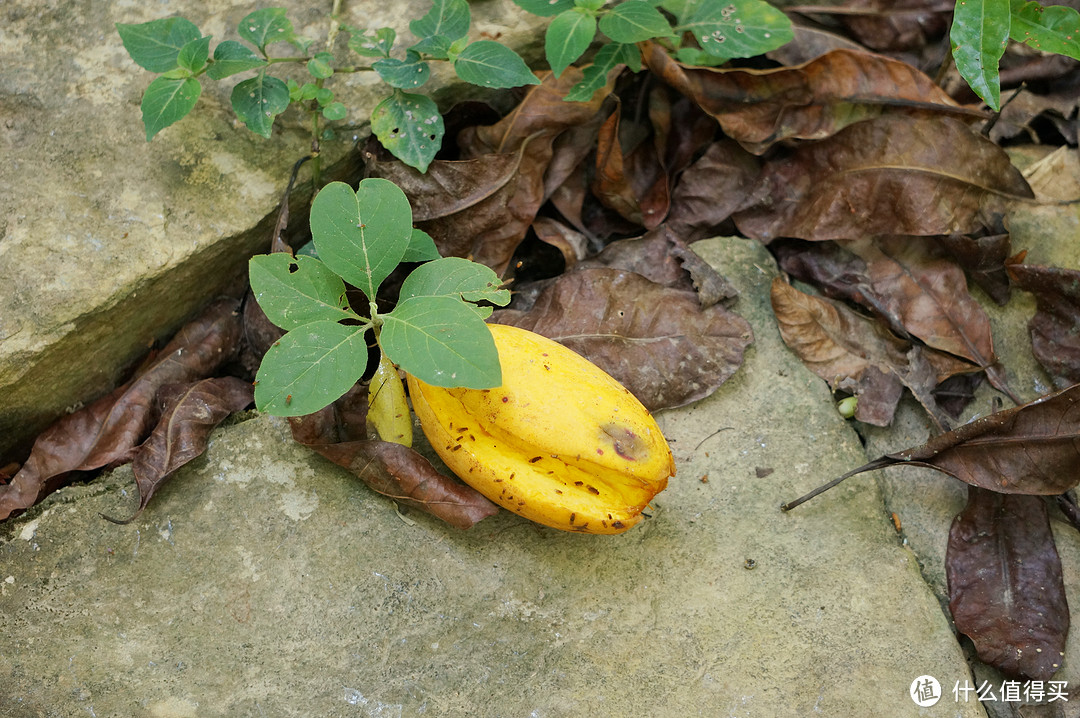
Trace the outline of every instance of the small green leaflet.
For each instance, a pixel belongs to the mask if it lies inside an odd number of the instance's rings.
[[[368,361],[368,349],[365,339],[366,327],[347,326],[331,321],[314,321],[288,332],[266,352],[256,376],[255,401],[258,409],[278,416],[300,416],[318,411],[342,396],[362,377]]]
[[[379,177],[362,180],[356,193],[344,182],[332,182],[322,189],[311,204],[310,227],[318,255],[328,268],[361,290],[370,301],[374,301],[378,287],[399,263],[412,237],[412,212],[406,196],[394,183]]]
[[[324,118],[330,121],[343,120],[347,115],[347,108],[342,102],[332,102],[324,107],[322,110],[322,114]]]
[[[209,55],[209,45],[211,38],[210,36],[198,38],[187,43],[182,47],[177,57],[177,64],[180,68],[184,68],[193,74],[199,73],[206,66]]]
[[[492,88],[510,88],[541,83],[531,71],[520,56],[508,47],[493,41],[481,40],[469,44],[458,56],[454,64],[455,71],[462,80],[478,86]]]
[[[642,0],[628,0],[617,5],[599,19],[599,29],[612,40],[619,43],[634,43],[658,37],[668,37],[673,35],[671,26],[661,13],[653,6]]]
[[[383,27],[374,31],[374,35],[369,35],[368,31],[350,30],[351,35],[347,46],[359,55],[366,57],[388,57],[396,37],[396,32],[393,28]]]
[[[1065,6],[1042,6],[1036,2],[1024,2],[1024,0],[1011,0],[1012,17],[1010,35],[1013,40],[1025,43],[1039,50],[1061,54],[1080,60],[1080,12],[1073,8]]]
[[[411,31],[420,41],[411,48],[417,52],[440,56],[439,49],[444,48],[446,40],[453,41],[465,36],[468,32],[471,22],[470,8],[466,0],[434,0],[433,7],[424,17],[411,21],[409,25]]]
[[[309,73],[317,79],[326,79],[332,76],[334,71],[332,65],[333,61],[333,57],[330,53],[324,52],[319,52],[308,61],[307,66]]]
[[[287,85],[277,78],[266,75],[263,70],[256,77],[243,81],[235,86],[231,95],[232,106],[237,116],[249,129],[265,138],[269,138],[275,117],[286,109],[289,103],[289,90]]]
[[[196,103],[201,93],[201,87],[198,81],[192,78],[173,78],[159,77],[150,83],[142,98],[141,108],[147,141],[151,140],[158,132],[176,122],[189,113]]]
[[[371,129],[383,146],[405,163],[424,173],[438,151],[445,131],[443,120],[434,101],[427,96],[395,90],[394,94],[379,103],[371,113]]]
[[[291,257],[286,251],[270,254],[253,256],[249,262],[249,278],[252,291],[264,313],[277,326],[287,331],[317,320],[338,321],[345,318],[359,318],[348,307],[344,282],[320,261],[309,256]]]
[[[188,43],[201,37],[201,33],[193,23],[183,17],[174,17],[137,24],[125,24],[119,23],[115,25],[125,48],[134,62],[150,72],[160,73],[168,71],[177,67],[177,58],[181,49]]]
[[[294,42],[294,32],[292,24],[286,17],[286,10],[282,8],[266,8],[251,13],[241,20],[237,28],[240,36],[256,47],[265,55],[265,46],[277,42]]]
[[[447,257],[423,264],[407,276],[400,289],[399,301],[422,296],[448,296],[468,302],[486,301],[499,306],[504,306],[510,302],[510,291],[501,287],[501,281],[494,271],[483,265],[458,257]],[[491,307],[475,307],[485,319],[491,312]]]
[[[214,48],[214,60],[207,71],[207,75],[216,81],[238,73],[264,66],[266,61],[258,57],[250,48],[236,41],[223,41]]]
[[[405,59],[388,58],[380,59],[373,63],[372,67],[386,83],[395,88],[411,89],[424,85],[430,76],[430,68],[427,62],[422,61],[420,55],[413,50],[407,50]]]
[[[401,261],[404,262],[425,262],[431,260],[439,259],[440,255],[434,240],[424,231],[414,228],[411,236],[409,245]]]
[[[690,31],[703,51],[716,58],[725,59],[751,57],[773,50],[791,41],[794,36],[791,22],[783,12],[760,0],[732,0],[728,2],[702,2],[695,7],[687,6],[689,17],[676,28],[679,32]]]
[[[596,19],[591,15],[576,9],[571,9],[560,14],[551,21],[546,34],[545,49],[547,60],[557,78],[567,67],[580,58],[590,45],[596,33]]]
[[[583,80],[574,86],[566,96],[564,101],[585,102],[590,100],[595,92],[606,85],[608,74],[617,66],[623,64],[628,66],[632,71],[637,72],[641,70],[641,57],[639,49],[633,44],[609,43],[600,48],[594,58],[593,64],[583,68]]]
[[[473,308],[457,299],[445,296],[421,296],[400,301],[393,311],[383,317],[384,322],[380,336],[380,346],[389,358],[407,372],[429,384],[445,387],[450,386],[480,389],[500,386],[502,382],[498,354],[490,331]]]
[[[1009,38],[1011,22],[1009,0],[963,0],[956,3],[950,35],[953,56],[957,69],[972,89],[995,111],[1000,108],[1000,88],[998,67]]]
[[[574,0],[574,5],[578,8],[587,11],[590,15],[595,16],[600,9],[604,6],[606,0]]]
[[[574,0],[513,0],[514,3],[526,11],[539,16],[546,17],[554,16],[572,8],[575,6]]]

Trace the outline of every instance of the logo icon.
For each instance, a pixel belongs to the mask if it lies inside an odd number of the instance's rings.
[[[921,707],[929,707],[938,703],[941,697],[941,686],[937,679],[929,675],[922,675],[913,680],[909,689],[909,694],[914,703]]]

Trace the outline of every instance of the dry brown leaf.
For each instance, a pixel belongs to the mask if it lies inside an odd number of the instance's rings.
[[[953,118],[886,115],[851,126],[822,141],[801,145],[792,153],[765,163],[762,173],[766,186],[761,203],[733,215],[738,228],[748,236],[768,242],[777,237],[794,237],[811,240],[848,239],[882,235],[940,235],[978,232],[983,226],[996,226],[1005,201],[1033,198],[1030,187],[1002,149]]]
[[[684,66],[672,59],[661,46],[648,42],[642,44],[644,59],[650,70],[674,88],[692,98],[708,113],[717,119],[726,134],[755,154],[761,154],[775,143],[789,139],[824,139],[853,124],[879,116],[882,112],[912,109],[966,117],[983,115],[961,107],[928,77],[909,65],[880,55],[844,49],[833,50],[803,65],[763,70],[741,68],[721,69]]]

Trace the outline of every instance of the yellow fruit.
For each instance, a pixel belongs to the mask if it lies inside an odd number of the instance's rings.
[[[440,457],[462,480],[499,505],[534,521],[563,530],[603,534],[621,533],[641,520],[641,512],[675,472],[673,456],[653,417],[627,389],[592,363],[558,343],[537,334],[511,326],[489,325],[500,357],[503,385],[490,390],[435,388],[407,374],[412,404],[427,438]]]
[[[401,379],[395,367],[384,353],[370,382],[368,395],[369,407],[367,421],[370,427],[374,428],[379,437],[384,441],[402,444],[406,446],[412,446],[412,420]]]

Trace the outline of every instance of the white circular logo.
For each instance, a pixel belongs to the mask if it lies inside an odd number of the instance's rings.
[[[913,680],[909,689],[909,694],[914,703],[921,707],[929,707],[938,703],[941,697],[941,686],[937,679],[929,675],[922,675]]]

